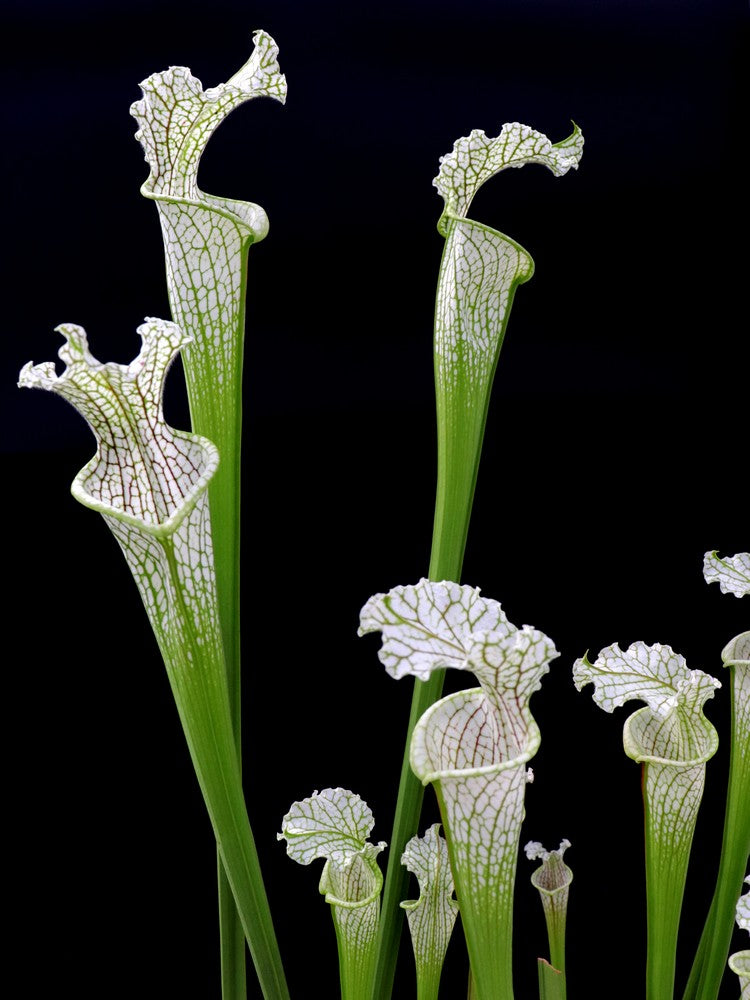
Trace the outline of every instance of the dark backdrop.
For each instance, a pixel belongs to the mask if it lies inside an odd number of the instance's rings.
[[[719,650],[748,623],[747,605],[702,582],[702,553],[747,550],[747,347],[744,264],[730,246],[743,243],[746,5],[725,0],[525,0],[351,4],[328,2],[10,2],[3,63],[6,239],[3,374],[7,610],[6,750],[12,929],[5,974],[20,973],[28,995],[218,997],[213,843],[158,655],[127,570],[102,520],[72,501],[67,486],[93,450],[90,434],[73,410],[43,393],[18,393],[12,386],[21,363],[54,358],[62,320],[83,323],[98,358],[127,362],[137,350],[136,326],[144,315],[168,315],[157,211],[138,194],[147,172],[128,112],[140,79],[171,64],[187,64],[208,87],[228,78],[249,56],[251,30],[262,26],[276,37],[290,88],[287,107],[260,100],[238,109],[211,140],[200,173],[204,190],[261,203],[271,219],[270,237],[251,252],[245,401],[244,530],[245,763],[249,804],[295,997],[335,995],[336,946],[315,870],[295,867],[274,838],[288,804],[330,784],[352,787],[376,812],[375,839],[388,839],[411,683],[388,679],[376,657],[377,640],[355,638],[358,610],[371,593],[420,578],[427,570],[435,473],[431,339],[433,296],[442,243],[434,227],[442,206],[431,184],[440,156],[473,127],[495,135],[504,121],[524,121],[559,141],[577,120],[588,140],[580,171],[557,180],[539,166],[507,172],[480,191],[470,215],[513,236],[534,255],[537,275],[518,291],[491,408],[463,579],[502,602],[511,620],[543,628],[562,650],[533,705],[543,733],[523,836],[553,846],[568,836],[575,875],[569,921],[571,990],[620,998],[641,996],[644,931],[639,773],[620,748],[624,711],[608,718],[570,683],[573,658],[613,642],[670,642],[694,666],[720,674]],[[724,745],[711,765],[686,902],[683,959],[690,958],[711,889],[721,826]],[[534,957],[546,949],[541,911],[520,861],[516,975],[519,997],[534,996]],[[451,948],[445,996],[461,996],[465,973],[460,947]],[[187,426],[178,369],[172,371],[167,410],[175,426]],[[408,944],[395,997],[413,996]],[[712,719],[726,732],[727,688],[708,707]]]

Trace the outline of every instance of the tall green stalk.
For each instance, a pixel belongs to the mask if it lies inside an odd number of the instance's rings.
[[[750,631],[737,636],[723,649],[722,658],[731,673],[731,732],[729,777],[722,845],[715,891],[685,992],[683,1000],[716,1000],[724,973],[734,925],[735,907],[740,894],[750,855]]]
[[[524,125],[508,124],[494,140],[477,130],[456,142],[452,153],[443,158],[435,184],[446,205],[437,228],[446,239],[438,280],[434,333],[434,355],[438,440],[438,469],[434,526],[428,576],[433,581],[460,579],[492,384],[516,288],[532,276],[534,267],[530,256],[515,240],[465,217],[474,194],[487,179],[505,168],[535,162],[548,166],[557,177],[578,166],[584,141],[578,129],[565,141],[552,145],[546,137]],[[437,671],[426,680],[415,685],[407,731],[384,890],[373,1000],[387,1000],[392,991],[403,916],[399,903],[406,896],[408,875],[399,862],[407,841],[416,833],[424,791],[409,765],[409,749],[415,724],[443,690],[444,671]]]
[[[144,345],[131,365],[102,364],[90,354],[84,329],[71,325],[59,328],[68,342],[59,353],[67,368],[58,377],[52,364],[24,367],[19,384],[53,391],[72,403],[87,419],[97,439],[97,453],[73,481],[72,493],[81,503],[101,513],[119,543],[138,588],[162,654],[192,760],[216,838],[219,853],[266,1000],[287,1000],[288,992],[252,833],[246,812],[231,719],[213,563],[208,485],[220,461],[217,449],[208,439],[168,427],[162,413],[163,382],[168,366],[188,339],[176,324],[150,318],[138,329]]]
[[[141,84],[144,97],[132,107],[151,172],[141,192],[156,203],[163,231],[170,305],[173,318],[192,339],[183,358],[193,430],[216,443],[222,460],[209,489],[218,595],[231,712],[238,762],[241,769],[240,579],[240,483],[242,412],[242,383],[248,248],[266,236],[269,220],[258,205],[205,195],[196,185],[200,157],[213,131],[232,109],[251,98],[265,95],[284,101],[287,87],[277,63],[278,50],[271,36],[256,31],[254,51],[249,61],[225,84],[205,91],[186,68],[178,67],[153,75]],[[244,1000],[246,989],[244,934],[221,863],[217,865],[221,946],[222,993],[224,1000]]]

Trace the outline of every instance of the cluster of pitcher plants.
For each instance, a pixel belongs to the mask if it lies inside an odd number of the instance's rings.
[[[278,834],[291,858],[304,865],[323,858],[320,889],[331,909],[338,946],[341,996],[347,1000],[385,1000],[392,992],[404,911],[413,944],[417,1000],[437,999],[443,960],[459,914],[470,961],[469,996],[475,1000],[510,1000],[513,996],[513,895],[530,762],[541,741],[529,704],[558,653],[552,640],[534,627],[512,625],[498,602],[459,582],[492,384],[516,287],[531,277],[535,266],[528,252],[512,239],[468,217],[473,196],[482,184],[505,168],[541,163],[559,177],[577,168],[584,147],[580,129],[556,144],[529,126],[511,122],[494,138],[474,130],[443,157],[434,183],[444,205],[438,228],[445,241],[437,288],[434,337],[439,479],[428,577],[371,597],[362,608],[360,633],[381,633],[380,660],[391,677],[416,679],[385,878],[379,862],[386,843],[370,843],[373,814],[356,793],[329,787],[291,805]],[[196,186],[200,157],[213,131],[234,107],[257,96],[286,100],[274,39],[259,30],[250,60],[224,84],[207,90],[182,66],[154,74],[141,84],[143,96],[132,108],[150,172],[141,192],[155,203],[163,231],[171,320],[148,318],[139,329],[143,347],[131,365],[101,364],[90,352],[82,327],[61,325],[63,372],[52,363],[25,366],[19,384],[51,390],[75,404],[97,437],[97,453],[75,478],[71,491],[80,502],[102,514],[128,561],[160,648],[197,776],[217,841],[223,999],[246,997],[246,947],[264,998],[282,1000],[289,994],[243,794],[240,763],[239,496],[242,367],[248,249],[267,234],[267,217],[258,205],[206,194]],[[678,930],[691,843],[708,762],[719,740],[702,708],[724,682],[731,690],[731,758],[723,842],[715,891],[683,1000],[715,1000],[727,965],[741,978],[742,997],[750,997],[750,950],[728,956],[735,921],[750,931],[750,899],[741,895],[750,849],[750,632],[742,632],[724,646],[725,681],[688,666],[670,646],[635,642],[625,650],[614,644],[572,666],[577,688],[592,684],[594,702],[607,712],[632,700],[643,704],[624,722],[623,749],[643,770],[647,898],[646,1000],[666,1000],[674,995]],[[548,955],[538,961],[540,997],[565,998],[565,921],[572,874],[563,857],[568,841],[553,851],[531,841],[525,854],[541,863],[530,879],[540,895],[548,930]],[[163,385],[170,362],[182,351],[192,425],[190,433],[168,427],[162,412]],[[708,552],[703,575],[737,598],[750,594],[750,553],[724,557]],[[424,785],[435,789],[442,822],[417,835]],[[448,668],[472,673],[477,685],[440,698]],[[409,873],[417,877],[419,898],[407,901]]]

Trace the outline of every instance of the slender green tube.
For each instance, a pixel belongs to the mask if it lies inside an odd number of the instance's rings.
[[[543,163],[558,177],[578,165],[584,141],[577,127],[571,136],[556,145],[530,127],[512,122],[493,140],[478,131],[456,141],[453,152],[442,158],[440,172],[434,182],[446,206],[437,228],[446,239],[438,281],[435,312],[434,343],[438,452],[438,470],[429,580],[460,580],[492,384],[516,288],[531,277],[535,266],[529,254],[511,238],[466,217],[474,193],[486,180],[506,167],[532,162]],[[388,1000],[392,992],[403,916],[399,904],[406,894],[407,874],[399,863],[407,841],[416,833],[424,792],[418,780],[412,775],[408,759],[412,733],[419,718],[442,693],[443,671],[437,671],[427,681],[415,684],[407,732],[385,883],[373,1000]]]
[[[253,239],[243,232],[244,239],[238,241],[237,267],[239,276],[233,321],[234,347],[230,360],[233,370],[226,373],[224,392],[212,398],[205,391],[208,375],[203,364],[195,364],[194,355],[200,352],[199,342],[212,334],[212,329],[202,330],[198,344],[186,348],[184,361],[192,429],[217,444],[222,460],[209,488],[216,579],[229,699],[238,764],[242,771],[240,580],[242,389],[248,251]],[[217,857],[217,869],[222,995],[223,1000],[245,1000],[247,993],[245,958],[245,934],[223,866]],[[177,274],[182,260],[167,252],[166,258],[171,310],[174,319],[187,330],[195,329],[195,316],[200,314],[192,298],[186,296]],[[187,227],[187,235],[195,244],[198,226]],[[197,297],[200,288],[191,290]],[[162,226],[168,231],[165,219]]]
[[[447,392],[444,354],[439,345],[445,338],[446,299],[455,294],[455,275],[464,252],[466,228],[478,225],[465,220],[463,227],[451,219],[439,273],[435,325],[435,367],[438,438],[438,471],[432,547],[428,576],[434,582],[445,580],[460,581],[463,560],[477,478],[491,385],[516,285],[531,276],[528,265],[522,276],[515,275],[508,292],[507,310],[503,316],[487,380],[483,385],[469,383],[457,392]],[[387,1000],[392,990],[403,917],[399,903],[407,895],[408,873],[399,862],[407,841],[416,833],[425,789],[412,773],[409,761],[409,749],[414,728],[421,716],[442,694],[445,671],[435,671],[427,681],[415,683],[405,743],[394,824],[391,836],[380,925],[379,956],[373,995],[374,1000]]]
[[[715,891],[683,998],[687,1000],[716,1000],[725,970],[734,924],[736,902],[740,895],[750,853],[750,659],[750,631],[740,635],[727,646],[722,655],[731,677],[731,734],[729,776],[723,838]]]
[[[376,933],[380,903],[379,897],[383,879],[378,871],[376,886],[369,899],[353,902],[337,899],[329,893],[326,897],[331,906],[334,925],[336,933],[339,964],[341,1000],[369,1000],[376,955],[375,947],[377,938]]]
[[[705,777],[705,763],[700,763],[692,767],[676,768],[667,764],[646,763],[644,767],[644,798],[646,842],[647,942],[646,1000],[671,1000],[674,993],[677,939],[691,844]],[[665,802],[670,804],[669,812],[664,807]]]
[[[565,978],[562,972],[555,968],[543,959],[538,959],[539,1000],[566,1000],[565,983]]]
[[[226,686],[217,679],[224,670],[223,659],[216,650],[206,649],[202,636],[196,635],[183,601],[175,601],[173,607],[184,620],[175,624],[183,636],[179,647],[161,640],[165,663],[193,764],[204,797],[216,838],[220,857],[249,946],[263,994],[268,1000],[285,1000],[289,996],[272,924],[257,853],[245,806]],[[173,550],[165,546],[175,594],[182,594],[182,587]],[[186,635],[192,636],[192,644],[185,641]]]
[[[423,801],[424,788],[411,771],[408,752],[412,733],[417,722],[430,705],[440,697],[445,673],[441,671],[424,682],[415,682],[411,711],[407,729],[406,748],[402,764],[397,805],[391,838],[381,913],[378,943],[378,962],[375,974],[373,996],[376,1000],[389,998],[392,990],[402,926],[403,915],[399,902],[407,896],[409,872],[400,864],[400,859],[407,842],[415,833]]]
[[[59,353],[67,368],[59,376],[51,364],[24,367],[18,384],[54,391],[73,404],[88,421],[97,439],[97,453],[75,478],[71,492],[82,504],[101,513],[117,540],[137,584],[163,658],[192,759],[230,885],[266,1000],[286,1000],[288,993],[256,851],[245,807],[230,708],[213,564],[208,485],[219,464],[218,449],[207,439],[168,427],[162,413],[163,382],[170,363],[188,339],[179,326],[162,320],[148,319],[138,330],[142,340],[141,352],[130,365],[100,364],[89,351],[85,330],[72,324],[58,328],[67,341]]]
[[[269,222],[260,206],[204,194],[197,185],[200,156],[214,130],[232,109],[252,98],[263,96],[285,101],[286,83],[277,63],[278,48],[271,37],[261,30],[254,34],[255,47],[247,63],[225,83],[206,92],[186,67],[173,67],[142,81],[143,98],[131,107],[151,172],[141,192],[157,204],[164,240],[171,315],[192,340],[183,357],[193,430],[215,442],[223,461],[210,487],[216,577],[230,704],[238,761],[241,757],[240,680],[240,458],[242,411],[242,376],[248,247],[265,236]],[[224,1000],[245,1000],[246,988],[244,936],[226,880],[219,865],[218,880],[221,945],[222,993]]]
[[[564,1000],[566,993],[565,966],[565,944],[567,909],[570,887],[573,877],[573,873],[563,860],[563,855],[571,843],[564,839],[557,850],[547,852],[539,842],[529,842],[525,848],[528,859],[540,858],[543,864],[531,875],[531,883],[539,892],[544,912],[547,929],[551,967],[559,974],[556,978],[539,966],[540,984],[544,981],[548,987],[551,983]]]

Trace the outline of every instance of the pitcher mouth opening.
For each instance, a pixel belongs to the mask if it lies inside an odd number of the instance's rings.
[[[148,519],[127,509],[126,505],[118,505],[102,498],[98,491],[91,489],[101,457],[98,453],[80,471],[72,483],[71,493],[82,504],[104,515],[130,524],[157,537],[167,537],[174,533],[205,492],[219,464],[219,451],[208,439],[188,432],[173,431],[175,439],[185,441],[192,447],[200,449],[201,463],[196,469],[195,477],[180,500],[167,509],[167,514]],[[102,477],[96,477],[100,483]]]
[[[527,737],[521,750],[510,757],[498,743],[492,747],[492,759],[488,759],[486,763],[474,765],[452,766],[447,753],[443,751],[442,759],[438,760],[428,745],[430,731],[444,732],[444,724],[434,719],[435,714],[443,713],[449,706],[455,706],[456,714],[467,706],[475,705],[477,711],[481,710],[497,719],[497,712],[482,687],[463,690],[444,697],[430,707],[417,725],[412,742],[411,759],[412,769],[424,786],[441,780],[464,779],[493,774],[522,767],[537,753],[541,740],[539,728],[533,720],[528,722]]]

